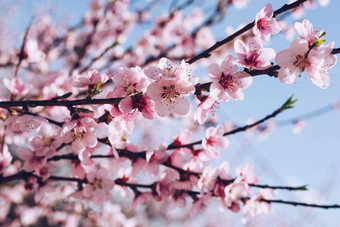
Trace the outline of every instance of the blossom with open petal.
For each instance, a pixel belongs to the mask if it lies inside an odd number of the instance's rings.
[[[224,126],[222,125],[220,125],[216,127],[209,127],[206,131],[206,136],[202,141],[202,143],[203,147],[211,153],[213,157],[218,158],[219,158],[220,154],[218,150],[226,148],[229,144],[229,140],[223,136],[224,132]]]
[[[4,86],[8,89],[13,96],[24,96],[29,92],[32,87],[32,85],[24,83],[24,81],[19,77],[15,77],[11,79],[5,78],[4,77],[3,82]]]
[[[90,172],[87,176],[87,180],[88,182],[84,187],[82,192],[84,197],[94,202],[95,204],[100,205],[104,203],[106,198],[111,197],[110,192],[113,188],[114,184],[113,180],[108,178],[107,176],[108,174],[106,169],[100,168],[102,169],[99,169],[94,172]]]
[[[23,167],[25,171],[30,172],[36,170],[37,170],[42,167],[47,163],[47,158],[44,156],[38,156],[35,151],[34,151],[29,148],[26,147],[21,149],[18,152],[18,156],[24,161],[24,165]]]
[[[207,96],[198,106],[194,114],[194,120],[196,120],[199,124],[203,124],[207,119],[208,117],[208,113],[209,113],[214,116],[214,112],[213,108],[216,107],[216,103],[218,104],[215,99],[209,96]]]
[[[298,77],[299,77],[300,73],[304,71],[305,67],[308,65],[308,61],[305,57],[305,55],[309,48],[308,46],[308,42],[306,40],[302,39],[295,39],[291,44],[290,49],[286,49],[279,52],[276,56],[275,60],[277,64],[281,67],[279,72],[278,77],[282,83],[287,83],[289,84],[295,82]]]
[[[137,67],[130,68],[120,67],[117,72],[113,74],[113,81],[115,85],[114,89],[110,97],[125,97],[144,91],[144,90],[147,85],[146,77],[145,76],[142,71],[140,67],[136,66]]]
[[[3,146],[2,153],[0,153],[0,174],[2,174],[10,164],[13,158],[11,154],[8,150],[8,146],[6,144],[4,145],[5,144],[0,144],[0,146]]]
[[[158,115],[162,117],[169,115],[170,113],[174,113],[180,115],[184,115],[188,113],[190,108],[189,100],[183,96],[186,96],[194,93],[195,89],[194,85],[186,83],[182,80],[175,80],[161,79],[161,80],[154,82],[148,86],[146,94],[155,101],[155,109]]]
[[[321,45],[320,47],[316,47],[311,50],[308,56],[308,60],[309,64],[306,69],[307,73],[310,77],[313,83],[323,89],[325,89],[329,86],[330,82],[330,80],[328,70],[332,68],[337,62],[338,57],[334,55],[333,56],[332,51],[334,47],[334,42],[332,42],[325,45]]]
[[[266,189],[260,189],[260,191],[245,202],[243,209],[242,216],[242,222],[245,223],[247,222],[247,219],[249,215],[253,217],[260,214],[264,213],[265,214],[269,214],[273,212],[273,208],[271,203],[265,201],[261,201],[262,199],[267,200],[274,200],[277,194],[275,190],[268,188],[264,188]]]
[[[168,59],[163,57],[158,63],[158,67],[156,66],[150,66],[145,69],[144,70],[145,75],[154,80],[158,81],[162,79],[175,80],[181,80],[185,81],[189,83],[192,83],[193,78],[191,74],[191,72],[189,68],[189,64],[182,60],[181,64],[178,64]]]
[[[124,114],[133,112],[131,111],[136,111],[140,112],[143,116],[144,118],[151,119],[155,118],[156,114],[155,113],[154,101],[151,99],[145,94],[141,95],[136,95],[125,98],[119,102],[119,108]]]
[[[73,150],[79,153],[85,150],[86,148],[87,147],[92,148],[96,146],[98,142],[96,132],[97,123],[91,118],[87,117],[77,119],[73,120],[64,124],[61,132],[60,137],[64,139],[65,143],[72,142],[71,146]]]
[[[276,57],[275,60],[280,67],[278,77],[282,83],[287,83],[289,84],[295,82],[296,80],[305,69],[307,70],[307,74],[311,77],[313,83],[323,89],[327,88],[330,83],[329,75],[327,71],[335,65],[337,61],[337,57],[331,53],[334,46],[334,42],[330,43],[326,45],[322,45],[318,47],[314,47],[310,50],[307,40],[303,39],[295,39],[291,44],[290,49],[286,49],[279,52]]]
[[[238,61],[237,61],[240,66],[251,69],[263,69],[267,68],[271,65],[270,60],[274,59],[275,57],[275,53],[274,49],[270,48],[262,48],[262,44],[261,43],[258,39],[254,38],[252,38],[245,44],[239,39],[236,40],[234,44],[234,48],[235,52],[238,56]]]
[[[302,23],[298,22],[296,22],[294,26],[297,32],[300,36],[303,39],[307,41],[310,46],[314,43],[315,40],[319,38],[319,35],[323,32],[319,30],[321,29],[317,29],[313,27],[312,23],[308,20],[304,19]]]
[[[252,83],[252,77],[247,73],[243,71],[237,72],[236,58],[232,55],[228,55],[225,59],[220,66],[216,64],[213,64],[208,67],[208,71],[210,76],[212,80],[212,83],[210,87],[211,97],[216,99],[220,101],[229,101],[229,95],[232,99],[239,100],[244,100],[244,94],[242,90],[248,88]]]
[[[30,131],[39,127],[42,123],[46,123],[48,122],[44,117],[25,114],[24,115],[18,116],[12,116],[7,119],[6,118],[5,124],[6,126],[15,132],[23,132]]]
[[[76,87],[86,87],[91,85],[96,86],[100,80],[101,84],[104,84],[109,79],[108,75],[104,74],[100,74],[100,72],[96,70],[90,70],[86,72],[79,75],[76,75],[74,81],[73,80],[73,85]]]
[[[276,34],[280,32],[281,28],[278,22],[273,17],[273,9],[271,4],[267,4],[264,8],[262,8],[256,16],[255,23],[253,30],[254,35],[258,37],[262,40],[265,41],[269,41],[271,34]]]

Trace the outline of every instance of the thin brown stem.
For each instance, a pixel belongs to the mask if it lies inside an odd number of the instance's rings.
[[[23,38],[22,44],[21,46],[19,56],[18,54],[19,59],[14,72],[14,77],[17,77],[20,66],[22,62],[22,60],[24,60],[27,56],[25,52],[25,48],[29,32],[32,25],[33,19],[34,18],[32,18],[29,24],[29,25],[26,30]]]

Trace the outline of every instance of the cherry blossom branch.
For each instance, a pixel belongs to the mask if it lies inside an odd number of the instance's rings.
[[[268,115],[260,120],[255,122],[256,123],[246,125],[242,127],[239,127],[235,129],[230,131],[223,134],[223,136],[225,136],[238,133],[239,132],[246,131],[246,130],[262,123],[267,120],[275,117],[280,113],[287,109],[292,108],[292,104],[296,102],[296,100],[292,100],[292,95],[283,105],[272,113],[273,114]],[[174,149],[186,147],[191,147],[202,143],[202,140],[201,140],[188,144],[181,145],[171,144],[168,146],[168,149]]]
[[[119,44],[117,41],[116,41],[102,51],[98,56],[93,58],[87,65],[80,70],[80,73],[82,73],[87,70],[97,61],[103,57],[106,53]],[[172,10],[168,17],[168,19],[164,21],[162,21],[162,26],[165,26],[174,16],[176,11],[182,10],[191,5],[195,0],[189,0],[187,1],[173,9]],[[144,9],[137,12],[140,15],[151,8],[153,6],[158,2],[156,1],[154,1],[147,5]],[[132,51],[132,47],[130,47],[125,50],[125,53],[128,53]],[[110,62],[112,62],[112,60],[117,60],[112,58]]]
[[[28,178],[29,177],[35,177],[41,181],[42,182],[44,181],[38,176],[32,173],[22,170],[17,173],[16,174],[4,177],[0,176],[0,185],[16,180],[24,180]],[[279,189],[292,191],[303,190],[307,190],[306,186],[293,187],[287,186],[275,186],[265,185],[249,184],[249,186],[253,187],[264,188]],[[134,187],[149,188],[153,188],[156,184],[157,182],[150,184],[127,183],[124,179],[119,178],[115,180],[114,179],[115,184],[123,186]],[[82,179],[70,177],[55,176],[51,175],[47,180],[63,181],[67,181],[81,183],[87,183],[87,179]],[[218,179],[218,181],[222,183],[226,186],[234,182],[235,179],[229,180],[222,180]]]
[[[274,200],[260,199],[259,201],[270,203],[277,203],[298,206],[310,207],[328,209],[335,209],[340,208],[340,205],[335,204],[333,205],[328,205],[312,204],[292,201],[278,200]],[[0,185],[16,180],[24,180],[30,177],[36,177],[38,180],[38,182],[45,182],[40,177],[28,172],[21,171],[16,174],[10,176],[4,177],[0,176]],[[114,183],[121,186],[128,187],[132,189],[139,188],[148,188],[154,190],[156,183],[150,184],[146,184],[128,183],[123,179],[119,178],[115,180],[114,179]],[[87,183],[87,179],[83,179],[67,177],[55,176],[51,176],[46,180],[51,181],[60,181],[75,182],[79,184]],[[191,196],[196,196],[202,194],[196,191],[180,190],[175,190],[181,193],[185,193]],[[246,198],[242,198],[242,200],[245,204],[250,198],[248,197]],[[277,189],[282,189],[283,187],[272,187],[270,188]],[[214,193],[211,195],[216,196]],[[283,188],[291,188],[289,187],[285,187]],[[249,185],[252,186],[254,185]],[[296,189],[291,189],[294,190]],[[302,189],[297,189],[300,190]]]
[[[340,48],[335,48],[332,50],[332,54],[339,54],[340,52]]]
[[[267,185],[253,184],[249,184],[249,186],[253,187],[262,188],[279,189],[291,191],[297,191],[299,190],[304,191],[308,190],[307,187],[307,185],[297,186],[298,187],[284,186],[273,186]]]
[[[333,205],[325,205],[313,204],[298,202],[291,201],[279,200],[271,200],[261,199],[260,201],[271,203],[278,203],[291,205],[296,206],[312,207],[316,208],[331,209],[335,209],[340,208],[340,205],[335,204]]]
[[[178,6],[174,9],[172,10],[167,19],[163,20],[159,25],[159,26],[164,27],[167,23],[171,21],[171,20],[174,16],[176,12],[184,9],[192,4],[196,0],[187,0],[187,1]],[[123,54],[119,57],[115,56],[115,55],[111,57],[105,65],[99,68],[101,70],[111,65],[112,63],[113,62],[120,59],[125,55],[132,52],[133,50],[133,46],[129,46],[131,47],[126,48]],[[95,61],[99,60],[100,58],[106,54],[109,50],[113,48],[113,46],[110,47],[112,48],[109,47],[96,57],[92,63],[92,61],[84,68],[79,72],[83,72],[86,70],[85,68],[89,69]],[[154,57],[150,57],[148,61],[147,59],[146,62],[153,61],[157,59],[158,59],[167,52],[175,47],[175,45],[172,45],[165,51],[161,53],[158,57],[152,58]],[[148,63],[144,63],[145,66]],[[138,12],[139,14],[141,13],[139,12]]]
[[[323,107],[307,113],[301,115],[297,117],[285,120],[284,120],[277,122],[278,127],[279,126],[283,126],[288,125],[294,123],[299,120],[308,120],[317,117],[321,115],[323,115],[329,112],[334,110],[335,109],[334,104],[330,104],[328,105]],[[339,103],[340,106],[340,101],[335,102],[338,103]]]
[[[22,44],[20,50],[20,52],[18,56],[19,57],[18,62],[16,65],[14,73],[14,77],[17,77],[20,66],[22,62],[22,60],[23,60],[27,57],[25,52],[25,48],[29,32],[32,25],[33,19],[34,18],[32,18],[29,25],[26,30],[23,38]]]
[[[120,102],[122,98],[117,98],[99,99],[95,99],[83,98],[85,99],[71,100],[57,100],[53,99],[47,100],[32,100],[14,101],[10,101],[0,102],[0,108],[8,108],[16,106],[20,106],[24,107],[25,106],[29,107],[44,106],[65,106],[82,105],[86,105],[107,104],[116,104]]]
[[[217,42],[212,46],[206,50],[188,60],[187,63],[191,64],[201,59],[201,58],[205,58],[210,57],[211,53],[212,52],[220,47],[236,38],[238,36],[253,28],[255,21],[254,21],[250,23],[244,26],[244,27],[233,34],[229,36],[223,40]],[[290,4],[286,4],[284,5],[273,13],[273,18],[274,18],[280,14],[287,11],[295,8],[300,6],[303,3],[307,1],[308,0],[299,0]]]
[[[200,29],[207,26],[212,25],[216,17],[221,13],[219,4],[217,4],[215,11],[203,22],[191,32],[191,36],[194,37],[196,36]],[[168,52],[176,47],[176,44],[173,44],[167,48],[157,56],[152,56],[146,59],[143,65],[146,65],[162,57],[165,57]]]
[[[93,21],[93,31],[89,34],[88,35],[86,39],[85,43],[83,43],[83,45],[75,47],[75,51],[77,55],[77,60],[73,65],[70,72],[70,75],[72,75],[72,72],[80,66],[81,64],[82,59],[85,57],[87,51],[87,47],[90,45],[91,45],[93,38],[97,30],[97,25],[99,24],[100,18],[99,18]]]

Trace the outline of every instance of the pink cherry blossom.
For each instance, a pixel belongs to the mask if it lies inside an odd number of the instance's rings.
[[[147,85],[147,80],[140,67],[127,68],[121,67],[120,67],[117,72],[113,73],[113,81],[115,85],[114,89],[111,95],[108,94],[108,97],[126,97],[144,91]]]
[[[205,195],[201,197],[195,201],[194,202],[190,210],[190,215],[191,217],[198,214],[203,212],[206,207],[208,206],[209,202],[212,198],[210,194],[205,194]]]
[[[160,164],[163,163],[168,160],[169,156],[169,155],[166,151],[167,147],[165,144],[161,144],[155,149],[150,149],[146,151],[146,160],[147,162],[145,167],[143,168],[147,171],[151,173],[155,176],[158,175],[159,171]]]
[[[217,179],[227,180],[231,180],[232,178],[230,174],[228,173],[230,169],[229,163],[225,161],[218,168],[214,168],[211,166],[207,166],[204,170],[200,178],[197,183],[197,187],[201,190],[201,193],[203,193],[205,189],[209,191],[214,190],[215,194],[220,195],[219,190],[219,186],[217,183]],[[223,189],[221,190],[224,190],[224,184],[221,184],[221,185]]]
[[[108,126],[108,138],[112,146],[116,148],[121,148],[121,149],[125,148],[126,145],[128,141],[127,140],[127,134],[123,129],[121,122],[117,121],[111,121]]]
[[[8,166],[9,166],[13,158],[11,154],[8,150],[8,146],[6,145],[0,144],[3,148],[2,147],[2,152],[0,152],[0,174],[3,174]]]
[[[158,149],[151,150],[147,150],[146,154],[146,158],[147,162],[151,162],[162,163],[166,161],[168,159],[169,155],[166,151],[167,147],[165,144],[161,144],[161,145],[156,148]]]
[[[191,149],[187,148],[183,147],[185,148],[180,148],[174,149],[170,156],[171,163],[175,166],[181,168],[193,157],[193,151],[192,153]],[[174,140],[172,144],[176,146],[184,145],[185,144],[190,143],[192,136],[192,132],[186,129],[186,130],[183,131],[178,135],[174,137]]]
[[[233,6],[237,9],[242,9],[246,7],[248,3],[249,0],[232,0],[232,2]],[[231,1],[227,0],[229,1],[225,1],[229,3]]]
[[[325,89],[329,86],[330,82],[329,75],[327,71],[335,65],[337,61],[337,57],[331,53],[334,46],[333,42],[326,45],[322,45],[318,47],[313,47],[310,51],[307,40],[303,39],[297,39],[292,42],[290,49],[283,50],[278,53],[275,60],[280,67],[281,67],[279,72],[278,77],[282,83],[293,83],[306,68],[308,74],[311,78],[313,83],[323,89]]]
[[[119,103],[119,107],[122,112],[126,114],[132,112],[132,111],[136,111],[140,112],[143,116],[144,118],[151,119],[155,118],[156,114],[155,113],[154,101],[151,99],[145,94],[141,95],[136,95],[125,98]]]
[[[87,146],[88,147],[94,147],[96,146],[98,142],[96,134],[96,130],[97,124],[92,118],[86,117],[82,117],[84,118],[75,119],[68,122],[63,125],[63,128],[60,134],[60,137],[66,142],[64,143],[72,142],[71,146],[73,150],[77,152],[81,152],[85,150]]]
[[[158,67],[156,66],[150,66],[145,69],[144,70],[145,75],[154,80],[158,81],[162,79],[173,80],[180,80],[184,81],[188,83],[193,83],[193,78],[190,71],[189,64],[182,60],[181,65],[177,64],[166,58],[161,58],[159,62],[158,63]]]
[[[319,3],[321,7],[325,7],[329,5],[330,1],[331,0],[319,0]]]
[[[15,132],[27,132],[37,128],[43,124],[41,123],[47,123],[48,121],[44,118],[40,116],[37,116],[25,114],[24,115],[16,116],[12,116],[7,119],[6,118],[5,124],[7,127]]]
[[[307,40],[301,39],[295,39],[291,44],[290,49],[286,49],[279,52],[276,56],[275,60],[277,64],[281,67],[279,72],[278,77],[282,83],[287,83],[289,84],[295,82],[298,77],[299,77],[300,73],[304,71],[304,70],[308,64],[308,60],[306,58],[305,60],[305,55],[309,49]]]
[[[160,197],[159,200],[170,196],[176,191],[175,186],[178,182],[179,178],[180,177],[178,172],[171,170],[166,170],[161,173],[158,181],[156,187],[156,191],[159,197]]]
[[[214,116],[214,112],[213,108],[217,106],[215,105],[218,104],[215,100],[215,99],[209,96],[207,96],[198,106],[194,114],[194,120],[198,122],[199,124],[203,124],[207,119],[208,117],[208,113],[209,113]]]
[[[212,80],[212,83],[210,87],[211,97],[216,99],[220,101],[229,101],[229,95],[232,99],[239,100],[244,100],[244,94],[242,90],[248,88],[252,83],[252,77],[247,73],[243,71],[237,72],[236,58],[232,55],[228,55],[225,59],[220,66],[216,64],[213,64],[208,67],[208,71],[210,76]]]
[[[272,6],[271,4],[267,4],[264,8],[262,8],[256,16],[255,23],[253,30],[254,35],[258,37],[262,40],[268,42],[270,39],[271,34],[276,34],[280,32],[281,28],[278,22],[273,17],[273,11]]]
[[[229,144],[229,142],[227,138],[223,136],[224,132],[224,126],[222,125],[220,125],[216,127],[209,127],[206,131],[206,137],[202,140],[202,144],[204,148],[210,152],[213,157],[218,158],[219,158],[220,154],[218,150],[226,148]]]
[[[173,144],[178,146],[183,145],[189,143],[192,137],[192,132],[187,129],[186,129],[181,132],[181,133],[174,137],[174,141]]]
[[[29,92],[32,87],[31,85],[24,83],[24,82],[20,77],[16,77],[11,79],[5,78],[2,81],[5,86],[10,92],[13,96],[19,96],[17,97],[24,96]]]
[[[306,121],[302,119],[303,120],[298,120],[294,122],[293,129],[293,133],[295,134],[299,134],[301,131],[304,126],[305,128],[306,122]]]
[[[237,62],[240,66],[251,69],[263,69],[267,68],[271,65],[269,61],[275,58],[275,51],[271,48],[262,48],[261,42],[258,39],[252,38],[245,45],[241,40],[237,39],[234,43],[234,48],[235,52],[238,56],[238,60]]]
[[[209,151],[205,149],[197,149],[199,150],[194,150],[193,154],[186,162],[183,167],[183,169],[189,170],[191,171],[198,172],[202,171],[205,162],[206,162],[210,160],[214,157],[212,153]]]
[[[170,156],[171,164],[177,167],[186,169],[188,168],[184,168],[185,164],[193,157],[193,155],[192,151],[188,148],[178,148],[180,149],[175,149],[171,154]]]
[[[223,205],[229,209],[234,212],[238,212],[240,210],[240,206],[239,203],[241,199],[242,198],[250,195],[251,193],[250,188],[248,184],[244,182],[234,182],[236,183],[232,183],[225,187],[224,193],[225,195],[224,199],[222,201]]]
[[[39,49],[37,40],[29,39],[26,43],[24,50],[25,48],[25,53],[27,56],[27,61],[31,63],[37,63],[43,61],[46,57],[46,55],[40,50]]]
[[[277,127],[276,121],[272,119],[270,119],[265,126],[259,128],[260,133],[257,140],[262,141],[268,138],[270,134],[271,135],[274,132]]]
[[[269,200],[274,200],[276,196],[276,191],[272,189],[267,188],[265,189],[260,189],[260,191],[245,202],[245,204],[243,208],[242,217],[242,222],[245,223],[247,222],[247,219],[249,215],[253,217],[260,214],[264,213],[265,214],[269,214],[273,212],[273,208],[271,203],[263,201],[261,201],[262,199]]]
[[[133,201],[132,202],[131,206],[131,210],[135,210],[137,206],[139,206],[147,203],[151,201],[152,197],[152,193],[150,192],[142,192],[144,193],[138,192],[140,193],[137,193]]]
[[[45,156],[37,156],[36,152],[32,150],[29,148],[23,148],[19,150],[18,153],[19,158],[23,160],[24,161],[24,165],[23,167],[25,171],[30,172],[37,170],[45,165],[47,160]]]
[[[113,188],[114,184],[113,180],[108,178],[107,176],[108,174],[106,169],[101,168],[101,169],[96,170],[96,172],[92,172],[87,175],[87,179],[88,183],[84,186],[83,192],[82,192],[84,197],[92,201],[96,204],[99,205],[103,204],[106,198],[110,198],[111,196],[110,192]]]
[[[307,41],[309,46],[311,46],[314,42],[315,40],[319,38],[319,35],[323,32],[319,30],[321,29],[315,29],[310,21],[305,19],[302,23],[298,22],[295,23],[295,28],[297,32],[300,36],[303,39]]]
[[[323,89],[329,88],[328,87],[330,83],[329,73],[327,71],[333,67],[337,62],[338,57],[332,54],[331,53],[334,47],[334,42],[332,42],[325,45],[321,45],[320,47],[316,47],[311,50],[308,56],[308,60],[309,64],[306,69],[307,73],[310,77],[313,83]]]
[[[214,188],[216,180],[217,180],[217,176],[216,169],[209,165],[204,170],[197,184],[197,186],[200,190],[202,195],[204,191],[205,190],[211,191]]]
[[[163,117],[173,113],[180,115],[186,115],[189,111],[190,107],[189,100],[184,97],[194,93],[195,87],[191,84],[189,84],[181,80],[174,80],[162,79],[149,85],[147,89],[147,95],[155,101],[155,109],[157,113],[160,117]]]
[[[236,178],[235,182],[241,182],[239,181],[245,182],[248,184],[257,184],[259,181],[259,177],[253,173],[253,169],[254,169],[253,165],[251,163],[247,163],[244,167],[240,166],[237,167],[236,172],[238,177]]]
[[[103,84],[107,82],[109,78],[108,75],[104,74],[100,74],[99,71],[92,69],[94,70],[90,70],[80,75],[76,75],[74,81],[73,80],[73,85],[76,87],[86,87],[92,85],[92,86],[96,86],[100,80],[101,84]]]

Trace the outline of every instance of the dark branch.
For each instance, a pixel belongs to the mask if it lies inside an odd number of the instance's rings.
[[[216,43],[212,46],[206,50],[195,56],[189,60],[188,59],[187,63],[191,64],[202,58],[206,58],[209,57],[214,50],[231,41],[237,37],[238,36],[253,28],[255,21],[253,21],[245,26],[241,29],[236,32],[223,40]],[[301,5],[303,3],[307,1],[308,0],[299,0],[295,2],[290,4],[286,4],[279,9],[275,11],[274,10],[273,17],[275,17],[282,13],[297,7]]]

